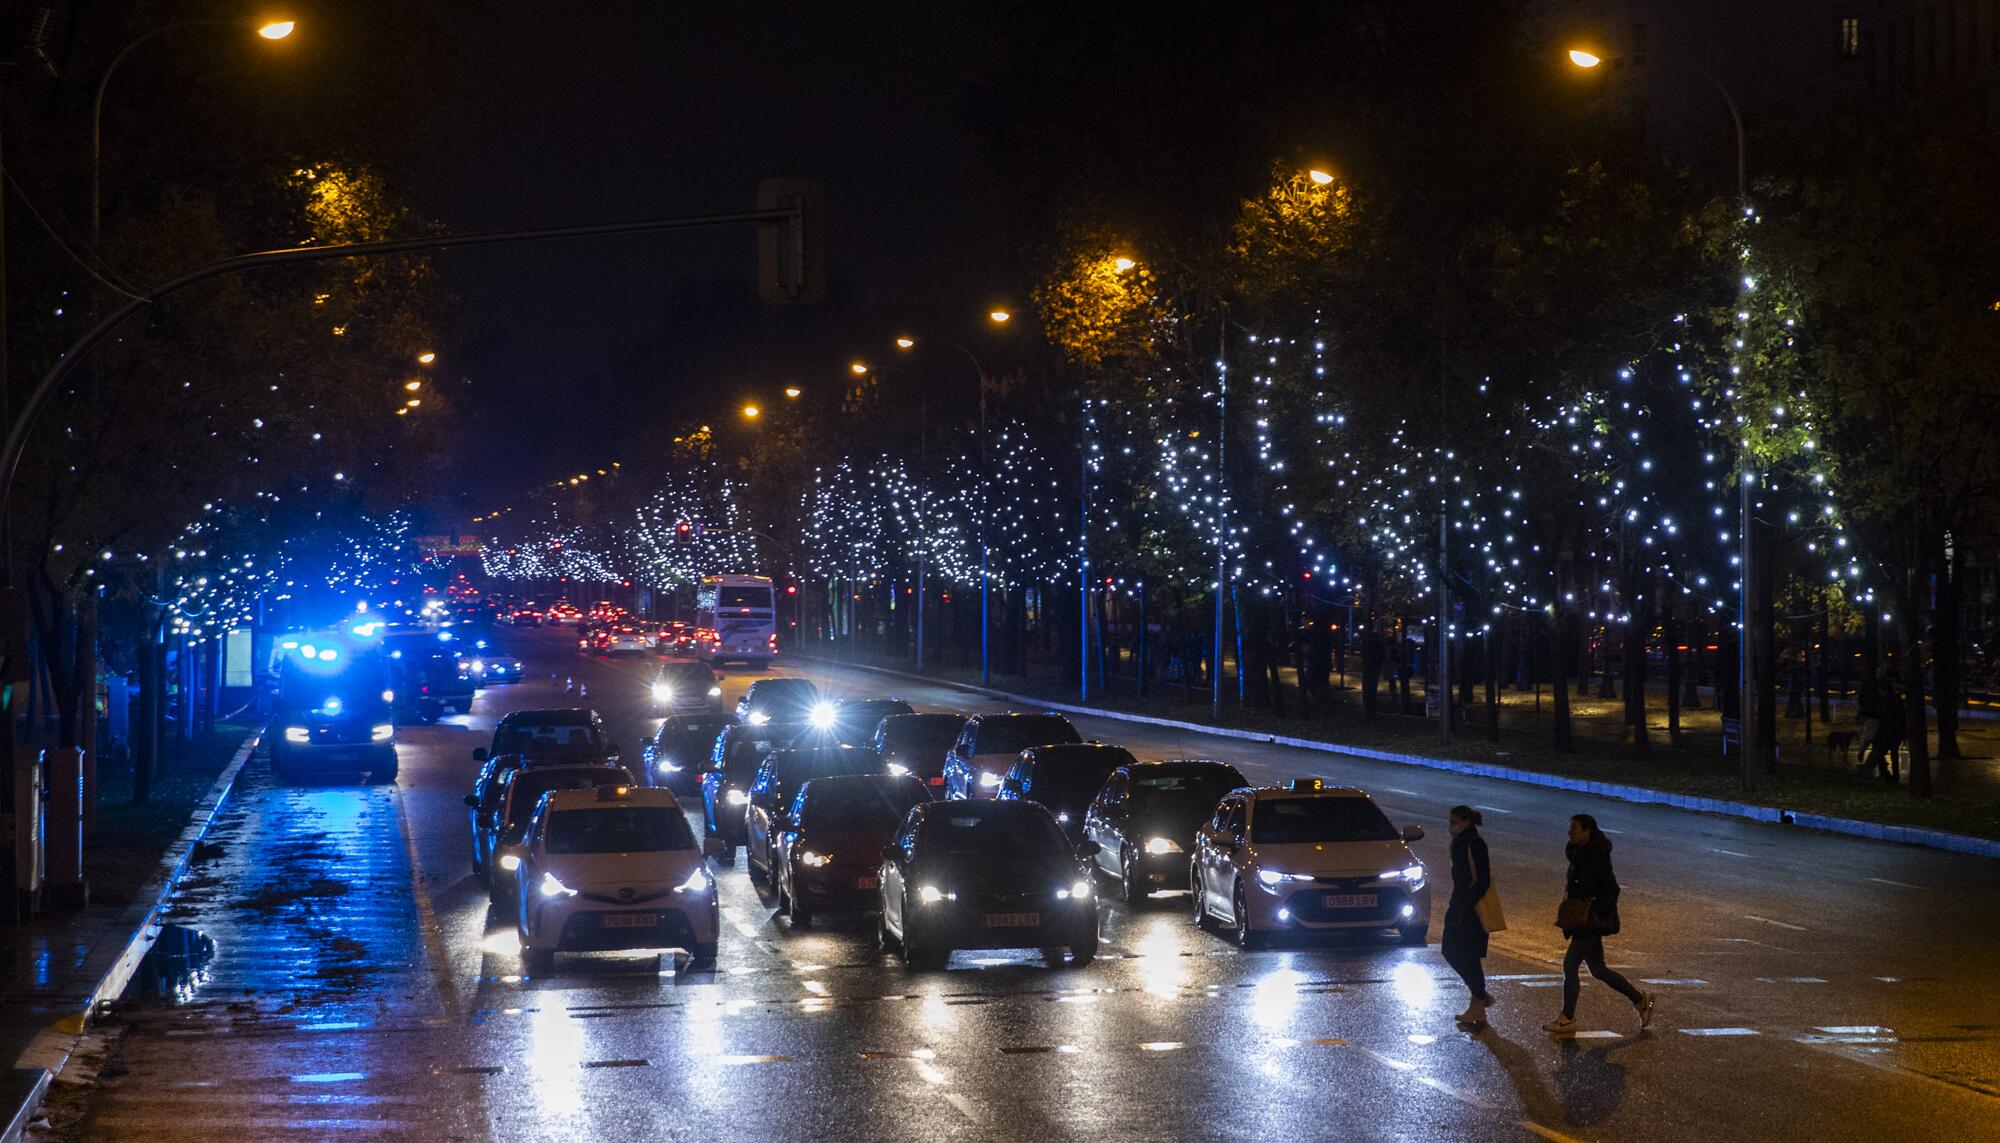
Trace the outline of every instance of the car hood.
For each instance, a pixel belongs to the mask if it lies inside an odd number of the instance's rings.
[[[1256,844],[1252,846],[1251,855],[1260,868],[1286,873],[1334,877],[1371,877],[1389,869],[1399,870],[1417,861],[1407,845],[1399,839],[1334,843]]]
[[[698,848],[649,854],[566,854],[545,856],[536,863],[538,867],[581,895],[624,901],[628,889],[633,900],[649,898],[663,893],[668,895],[704,864],[704,855]]]
[[[1066,852],[992,854],[975,852],[931,855],[919,860],[916,879],[954,893],[970,893],[982,890],[1009,894],[1036,891],[1044,885],[1051,890],[1072,884],[1080,875],[1077,861]]]

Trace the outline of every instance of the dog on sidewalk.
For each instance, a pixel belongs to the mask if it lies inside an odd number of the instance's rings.
[[[1827,759],[1830,764],[1834,763],[1837,754],[1841,765],[1849,764],[1853,745],[1858,733],[1852,730],[1831,732],[1827,736],[1826,743]]]

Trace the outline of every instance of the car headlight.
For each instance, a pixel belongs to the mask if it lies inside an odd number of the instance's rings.
[[[979,785],[984,788],[998,787],[1002,781],[1001,775],[991,772],[981,772],[979,778]]]
[[[1427,869],[1420,863],[1416,863],[1398,870],[1389,870],[1383,871],[1377,876],[1382,880],[1400,880],[1411,883],[1421,883],[1425,878]]]
[[[813,705],[809,713],[809,722],[816,729],[829,729],[834,725],[836,714],[835,709],[831,703],[820,702]]]
[[[1314,880],[1314,876],[1305,874],[1290,874],[1269,870],[1259,870],[1256,876],[1260,884],[1268,890],[1274,891],[1277,886],[1287,882],[1310,881]]]
[[[1066,889],[1057,889],[1056,896],[1061,899],[1084,899],[1090,897],[1092,890],[1090,883],[1086,880],[1078,880]]]
[[[550,873],[545,872],[540,884],[540,892],[542,896],[551,898],[569,896],[575,896],[577,891],[569,888],[563,884]]]
[[[656,765],[656,769],[662,773],[678,773],[682,768],[671,761],[666,759],[660,759]]]
[[[712,885],[712,880],[705,869],[697,867],[686,880],[675,888],[675,892],[682,893],[702,894],[708,892]]]
[[[378,743],[390,741],[394,734],[393,724],[389,723],[374,724],[371,730],[371,740]]]
[[[731,805],[747,805],[749,801],[749,796],[745,791],[731,788],[725,792],[725,803]]]
[[[768,713],[761,711],[753,711],[747,717],[748,723],[755,726],[761,726],[769,724],[771,720]]]
[[[381,701],[386,704],[393,704],[395,700],[395,693],[393,689],[386,689],[381,692]]]
[[[663,703],[671,701],[673,697],[673,688],[668,684],[661,682],[656,682],[651,689],[652,700],[657,703]]]
[[[707,691],[707,696],[711,698],[720,698],[722,695],[722,688],[719,686],[713,686]]]
[[[473,673],[484,673],[486,666],[483,660],[477,659],[473,659],[469,665],[470,669]]]
[[[808,867],[818,868],[830,865],[833,859],[828,855],[822,855],[810,850],[801,852],[799,860]]]
[[[922,904],[929,905],[934,904],[944,899],[944,894],[933,886],[926,885],[919,888],[918,895],[919,900]]]
[[[284,731],[284,737],[287,742],[294,743],[308,743],[310,739],[310,731],[305,726],[287,726]]]
[[[500,855],[498,862],[499,867],[505,871],[516,871],[521,864],[519,856],[512,854]]]
[[[890,774],[900,776],[909,775],[911,772],[909,768],[901,763],[887,763],[886,768]]]
[[[1163,837],[1151,837],[1146,840],[1143,848],[1146,853],[1152,855],[1165,855],[1183,853],[1183,848],[1178,843],[1171,839]]]

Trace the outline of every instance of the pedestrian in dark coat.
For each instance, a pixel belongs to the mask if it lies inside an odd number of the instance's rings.
[[[1611,863],[1612,841],[1601,831],[1592,815],[1581,814],[1571,817],[1566,851],[1568,863],[1565,891],[1566,900],[1589,902],[1583,920],[1562,930],[1570,942],[1564,959],[1563,1006],[1560,1016],[1543,1025],[1544,1030],[1557,1033],[1573,1032],[1576,1026],[1575,1011],[1580,989],[1579,965],[1587,965],[1593,977],[1627,998],[1638,1011],[1642,1030],[1650,1024],[1655,1004],[1654,994],[1642,994],[1606,964],[1602,937],[1619,932],[1617,901],[1620,891]]]
[[[1458,1022],[1478,1026],[1486,1024],[1485,1008],[1494,1002],[1486,987],[1482,961],[1487,954],[1489,936],[1477,912],[1478,903],[1493,885],[1487,845],[1477,830],[1483,815],[1463,804],[1449,811],[1451,843],[1452,891],[1445,917],[1441,942],[1442,956],[1469,988],[1470,1000],[1467,1011],[1457,1016]]]
[[[1885,684],[1881,690],[1881,707],[1872,752],[1874,768],[1885,782],[1895,784],[1899,777],[1898,751],[1906,734],[1907,716],[1903,697],[1892,686]]]

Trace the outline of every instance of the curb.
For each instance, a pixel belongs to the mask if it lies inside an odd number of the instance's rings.
[[[165,856],[153,878],[143,885],[112,931],[129,931],[131,935],[119,947],[94,949],[78,973],[84,979],[96,978],[91,991],[74,999],[75,1011],[44,1028],[22,1053],[14,1068],[39,1073],[20,1103],[0,1126],[0,1143],[15,1143],[37,1112],[53,1078],[63,1069],[99,1008],[121,994],[161,932],[160,912],[191,864],[193,853],[230,797],[240,773],[260,742],[262,731],[250,733],[208,791],[195,806],[190,822]]]
[[[1234,739],[1278,745],[1583,793],[1618,800],[1737,817],[1759,822],[2000,859],[2000,841],[1945,831],[1827,816],[1802,811],[1669,792],[1618,783],[1606,783],[1495,765],[1384,751],[1320,741],[1074,705],[962,683],[950,682],[867,664],[812,658],[814,664],[860,670],[1073,714],[1150,725]]]

